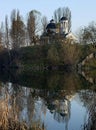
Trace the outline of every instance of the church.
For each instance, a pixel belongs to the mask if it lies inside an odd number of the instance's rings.
[[[62,17],[60,20],[60,21],[57,25],[53,19],[49,21],[51,22],[47,25],[46,29],[46,33],[50,33],[49,34],[51,33],[52,34],[62,34],[60,35],[65,34],[63,35],[68,34],[68,21],[66,17]]]
[[[58,42],[63,42],[66,40],[64,39],[69,39],[73,42],[76,42],[77,40],[77,39],[73,33],[71,32],[69,32],[68,19],[66,17],[62,17],[59,22],[60,23],[55,23],[54,19],[51,19],[47,26],[46,27],[46,32],[43,32],[45,33],[41,36],[41,40],[43,43],[47,43],[45,42],[50,43],[56,42],[60,41]]]

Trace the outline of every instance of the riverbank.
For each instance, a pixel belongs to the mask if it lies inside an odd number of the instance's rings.
[[[5,69],[12,68],[17,68],[30,71],[37,70],[35,71],[50,70],[70,70],[77,67],[78,63],[85,59],[87,55],[93,52],[93,48],[91,46],[87,45],[87,50],[85,50],[86,46],[81,45],[77,44],[69,44],[71,43],[63,44],[59,43],[55,43],[53,44],[39,45],[24,47],[19,48],[16,50],[10,50],[5,49],[2,51],[0,51],[0,68],[7,68]],[[88,62],[86,64],[88,67]]]

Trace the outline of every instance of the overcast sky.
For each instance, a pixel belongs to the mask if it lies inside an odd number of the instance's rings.
[[[12,10],[14,9],[18,9],[25,19],[26,19],[27,13],[32,10],[35,9],[41,12],[42,16],[44,15],[47,16],[47,17],[49,21],[52,17],[55,9],[59,8],[60,7],[69,7],[70,11],[71,9],[72,17],[72,29],[74,33],[79,27],[88,25],[88,23],[92,22],[90,21],[95,21],[96,23],[96,0],[2,0],[2,2],[0,4],[0,22],[5,20],[4,19],[5,15],[11,16],[10,15]]]

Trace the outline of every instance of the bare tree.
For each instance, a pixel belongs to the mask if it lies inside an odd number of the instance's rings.
[[[5,44],[8,50],[9,50],[10,46],[9,48],[9,33],[8,20],[8,16],[6,16],[5,19]]]
[[[80,30],[79,31],[79,35],[78,35],[80,43],[85,44],[91,44],[95,46],[96,44],[96,23],[95,22],[91,22],[89,25],[84,27]]]
[[[4,27],[4,23],[2,21],[0,29],[0,43],[4,48],[5,44],[5,36]]]
[[[5,19],[5,44],[7,48],[8,52],[8,60],[10,66],[11,60],[10,47],[9,38],[9,33],[8,20],[8,16],[6,16]]]
[[[47,17],[45,16],[44,15],[41,21],[42,22],[43,34],[46,32],[46,28],[48,23]]]
[[[78,40],[78,43],[81,44],[82,44],[83,36],[83,28],[80,27],[76,32],[76,36]]]
[[[67,7],[62,7],[64,8],[59,8],[54,11],[54,19],[56,23],[60,23],[59,22],[62,17],[66,17],[68,20],[68,32],[72,31],[71,30],[71,12],[69,8]]]
[[[96,47],[96,23],[95,22],[91,22],[88,27],[90,32],[91,32],[90,39],[91,39],[91,43]]]
[[[2,32],[0,28],[0,45],[2,45]]]
[[[59,8],[55,10],[54,13],[54,18],[56,23],[58,23],[60,20],[62,16],[63,18],[63,15],[62,8]]]
[[[66,7],[62,9],[63,11],[63,16],[67,18],[68,20],[68,32],[72,31],[71,30],[71,12],[69,8],[67,7]]]

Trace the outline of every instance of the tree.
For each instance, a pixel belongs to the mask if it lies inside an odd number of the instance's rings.
[[[90,31],[86,26],[83,31],[83,43],[87,44],[91,42],[91,39],[92,35]]]
[[[23,45],[24,45],[25,41],[25,26],[23,21],[18,10],[16,13],[16,10],[13,10],[11,16],[11,28],[10,33],[12,40],[12,48],[16,49]]]
[[[95,22],[91,22],[88,26],[86,26],[79,31],[79,41],[83,44],[91,44],[95,46],[96,44],[96,23]]]
[[[43,34],[46,32],[46,28],[48,23],[47,17],[45,16],[44,15],[41,21],[42,22]]]
[[[54,18],[56,23],[58,23],[60,20],[62,16],[63,18],[63,13],[62,15],[63,11],[62,13],[62,8],[59,8],[55,10],[54,13]]]
[[[90,40],[93,45],[96,46],[96,23],[95,22],[91,22],[88,27],[89,28],[90,36]]]
[[[60,53],[61,62],[66,65],[72,65],[70,66],[75,65],[76,65],[79,59],[80,55],[80,50],[77,43],[76,45],[75,43],[73,44],[72,45],[70,39],[66,39],[65,43],[61,44],[61,48]]]
[[[56,23],[60,23],[59,22],[62,17],[66,17],[68,20],[68,32],[72,31],[71,30],[71,12],[69,8],[67,7],[62,7],[64,8],[59,8],[54,11],[54,19]]]
[[[11,60],[10,47],[9,38],[9,32],[8,21],[8,17],[6,15],[5,20],[5,44],[7,48],[8,52],[8,60],[10,66]]]
[[[76,34],[78,41],[79,44],[82,44],[83,34],[83,29],[80,27],[76,32]]]
[[[5,43],[5,38],[4,35],[5,37],[4,32],[4,26],[2,21],[0,29],[0,48],[4,47]]]
[[[32,43],[36,44],[36,40],[38,32],[41,30],[39,24],[40,26],[40,21],[39,23],[40,19],[40,12],[36,11],[37,10],[33,10],[31,11],[30,11],[28,15],[27,26],[28,33],[29,35],[30,43],[32,46]]]
[[[9,45],[9,32],[8,21],[8,17],[6,15],[5,20],[5,44],[8,50],[9,50],[10,46]]]
[[[0,27],[0,45],[2,45],[2,32]]]
[[[59,61],[59,55],[57,49],[53,44],[49,49],[48,51],[47,58],[48,59],[50,63],[54,65],[55,64],[56,65]]]

